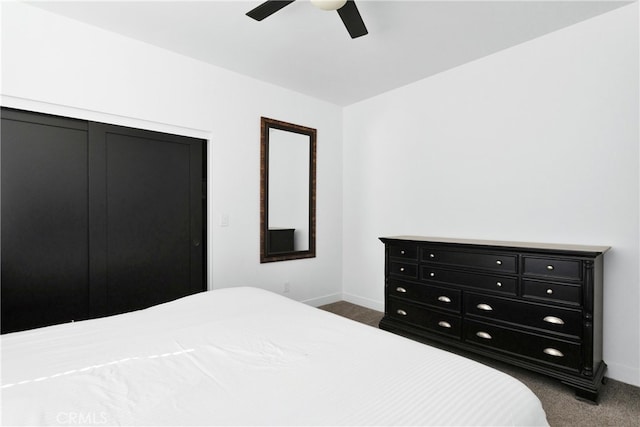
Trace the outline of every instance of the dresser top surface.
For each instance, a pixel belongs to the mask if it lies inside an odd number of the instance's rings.
[[[380,240],[403,240],[428,243],[442,243],[449,244],[470,245],[487,246],[507,248],[516,248],[541,250],[562,251],[594,253],[604,253],[611,248],[608,246],[582,245],[570,244],[527,242],[502,241],[475,239],[417,236],[404,235],[398,236],[381,237]]]

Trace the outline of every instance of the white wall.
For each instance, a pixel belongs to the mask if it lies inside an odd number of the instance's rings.
[[[25,4],[2,2],[2,105],[13,107],[199,137],[208,139],[209,203],[209,230],[208,279],[210,288],[251,285],[281,292],[285,281],[290,282],[290,297],[316,304],[339,299],[341,291],[341,222],[334,219],[341,216],[342,124],[341,109],[336,106],[267,84],[59,16]],[[259,221],[260,119],[261,115],[318,129],[317,162],[317,258],[266,264],[259,264]],[[219,227],[222,214],[229,217],[229,227]]]
[[[344,117],[344,142],[343,287],[345,299],[379,309],[383,307],[384,249],[376,237],[401,234],[604,245],[614,248],[605,256],[604,355],[612,378],[640,386],[639,170],[638,91],[638,3],[634,4],[481,59],[433,77],[345,108]]]

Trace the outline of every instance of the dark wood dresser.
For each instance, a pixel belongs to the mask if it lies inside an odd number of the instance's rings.
[[[295,228],[268,228],[268,235],[267,243],[268,247],[268,253],[286,253],[294,251],[294,238]]]
[[[473,352],[557,378],[575,389],[577,397],[596,403],[606,368],[602,355],[602,317],[603,255],[610,247],[472,240],[408,236],[379,238],[385,245],[385,315],[380,324],[380,328],[420,340],[435,341],[450,347]]]

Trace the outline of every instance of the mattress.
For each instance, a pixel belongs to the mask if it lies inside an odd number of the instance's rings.
[[[2,377],[2,425],[460,425],[548,425],[539,399],[524,384],[505,374],[465,358],[299,303],[267,291],[249,287],[221,289],[193,295],[143,310],[120,315],[7,334],[1,337]]]

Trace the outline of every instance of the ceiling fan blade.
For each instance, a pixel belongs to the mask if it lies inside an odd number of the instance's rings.
[[[367,30],[360,14],[354,1],[355,0],[348,0],[346,4],[337,11],[352,39],[368,34]]]
[[[260,21],[268,17],[286,6],[290,4],[296,0],[268,0],[250,11],[246,13],[246,15],[258,21]]]

